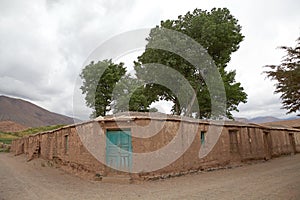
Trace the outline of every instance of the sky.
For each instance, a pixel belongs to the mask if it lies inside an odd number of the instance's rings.
[[[187,0],[183,1],[159,0],[148,1],[144,0],[92,0],[88,1],[74,0],[34,0],[30,1],[8,0],[0,0],[0,94],[25,99],[51,111],[70,116],[74,116],[74,88],[78,87],[78,78],[80,73],[91,53],[105,42],[115,36],[129,31],[153,27],[159,24],[161,20],[176,19],[178,15],[182,15],[197,8],[206,10],[210,10],[214,7],[227,7],[242,27],[242,33],[245,37],[238,51],[233,54],[227,70],[236,70],[236,81],[240,82],[248,95],[248,102],[239,106],[240,113],[235,112],[233,116],[250,118],[261,116],[272,116],[282,118],[292,117],[296,114],[285,115],[286,111],[281,109],[280,94],[273,94],[275,82],[265,78],[263,66],[271,64],[279,64],[285,52],[276,47],[281,46],[295,46],[295,41],[300,35],[300,1],[296,0],[235,0],[227,1]],[[114,58],[119,61],[123,61],[130,67],[130,61],[135,59],[138,50],[126,56]],[[79,115],[75,113],[76,117],[83,119],[88,117],[90,110],[85,107],[82,99]]]

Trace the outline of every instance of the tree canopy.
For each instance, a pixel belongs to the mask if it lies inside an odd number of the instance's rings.
[[[130,75],[124,75],[126,76],[122,77],[115,87],[113,92],[112,99],[113,99],[112,106],[113,113],[124,112],[128,111],[147,112],[152,111],[150,112],[155,112],[158,110],[154,108],[150,108],[150,104],[157,99],[156,98],[156,97],[150,94],[149,93],[148,95],[146,90],[144,90],[144,86],[142,82],[139,80],[135,78],[130,77]]]
[[[111,110],[112,94],[116,84],[126,72],[126,68],[125,68],[123,63],[115,64],[110,60],[104,60],[96,63],[92,62],[83,69],[80,75],[83,81],[83,85],[81,87],[82,93],[85,94],[86,105],[94,110],[92,114],[91,117],[105,116],[107,112]]]
[[[85,96],[86,105],[94,110],[90,117],[95,118],[93,117],[104,116],[111,110],[113,113],[129,111],[152,112],[158,111],[154,108],[150,108],[150,103],[154,101],[156,97],[148,93],[143,89],[143,85],[138,79],[130,77],[129,75],[126,75],[126,69],[123,63],[116,64],[111,61],[113,60],[104,60],[96,63],[92,61],[89,65],[85,66],[80,75],[81,79],[83,80],[83,84],[80,89]]]
[[[195,9],[192,13],[190,12],[183,16],[179,16],[177,20],[171,20],[161,21],[160,25],[151,30],[149,37],[147,38],[148,46],[152,43],[159,42],[160,38],[155,30],[164,28],[180,32],[190,37],[203,46],[207,53],[211,56],[221,75],[225,88],[227,100],[226,104],[227,106],[226,113],[227,117],[232,117],[231,111],[238,111],[237,107],[241,102],[245,103],[247,98],[246,94],[241,86],[241,84],[235,81],[235,71],[226,71],[225,69],[231,57],[231,54],[239,48],[239,43],[245,38],[241,33],[241,27],[238,23],[238,20],[234,18],[226,8],[218,9],[213,8],[210,12],[198,9]],[[159,49],[146,48],[145,52],[138,58],[138,62],[135,63],[135,68],[138,78],[145,80],[152,73],[143,66],[148,63],[158,63],[169,66],[179,72],[185,77],[196,92],[196,97],[199,106],[200,112],[195,113],[197,118],[209,118],[211,113],[211,101],[208,89],[203,77],[204,74],[200,72],[190,63],[183,58],[176,54]],[[147,84],[145,90],[151,91],[150,94],[158,96],[160,100],[173,101],[172,113],[179,115],[184,113],[189,105],[179,105],[179,101],[176,95],[169,89],[163,86],[156,84]],[[186,44],[186,49],[189,50],[188,44]],[[172,42],[177,42],[175,38]]]
[[[231,111],[238,111],[237,107],[241,102],[246,103],[247,96],[240,84],[235,81],[236,72],[226,70],[226,66],[230,60],[232,53],[238,50],[239,44],[244,38],[241,32],[241,27],[238,23],[238,20],[231,15],[227,8],[219,9],[214,8],[210,11],[196,9],[192,12],[189,12],[175,20],[169,20],[161,21],[161,24],[152,29],[147,39],[148,43],[145,51],[134,64],[135,73],[136,77],[130,77],[130,75],[126,75],[126,70],[123,63],[115,64],[110,60],[100,61],[96,63],[92,62],[83,69],[80,76],[83,80],[83,86],[80,88],[85,95],[86,105],[94,109],[93,118],[100,115],[104,116],[110,109],[114,112],[131,111],[156,111],[149,106],[154,102],[164,100],[173,102],[172,113],[180,115],[192,116],[198,118],[210,118],[212,113],[211,96],[205,78],[209,73],[205,70],[200,70],[194,66],[189,61],[177,54],[160,49],[151,48],[151,45],[158,43],[163,43],[167,45],[175,44],[192,57],[205,53],[211,57],[209,59],[203,58],[199,64],[213,62],[217,68],[223,83],[226,94],[226,117],[232,117]],[[179,37],[169,38],[169,42],[156,31],[162,29],[175,31],[191,38],[203,47],[203,49],[191,51],[190,43]],[[168,66],[170,70],[165,70],[164,66]],[[156,65],[149,66],[151,63]]]
[[[283,106],[282,108],[287,110],[287,114],[292,113],[296,113],[300,111],[300,36],[297,40],[296,48],[284,46],[279,47],[287,52],[283,59],[280,65],[270,65],[264,66],[270,69],[270,71],[264,71],[270,79],[278,81],[275,85],[276,88],[275,93],[280,93]]]

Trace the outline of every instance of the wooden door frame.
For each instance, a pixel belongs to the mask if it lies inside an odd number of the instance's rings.
[[[107,142],[108,138],[107,136],[108,132],[124,132],[128,131],[130,133],[129,138],[131,152],[132,154],[132,138],[131,129],[129,128],[123,129],[115,128],[105,129],[106,139],[106,143],[105,154],[105,158],[106,162],[107,162],[107,158],[108,154],[107,149]],[[119,174],[124,174],[124,172],[114,169],[113,169],[107,165],[107,163],[105,165],[105,175],[112,174],[118,175]],[[131,170],[132,164],[132,155],[130,155],[130,157],[128,161],[129,163],[128,162],[129,171]],[[127,134],[126,132],[125,134]]]

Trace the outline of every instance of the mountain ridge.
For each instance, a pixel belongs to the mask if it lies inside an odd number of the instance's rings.
[[[254,123],[261,124],[265,123],[274,122],[286,121],[298,119],[300,118],[296,117],[292,117],[284,119],[274,117],[270,116],[257,116],[259,117],[249,118],[251,119],[245,118],[241,118],[237,117],[233,118],[237,121],[248,123]]]
[[[0,98],[0,121],[12,121],[27,127],[32,127],[47,126],[60,124],[62,125],[73,124],[74,122],[73,118],[56,113],[46,110],[46,109],[29,102],[25,100],[21,99],[14,98],[1,95]]]
[[[60,124],[61,125],[73,124],[74,120],[73,118],[52,112],[34,104],[22,99],[9,97],[0,94],[0,121],[11,121],[27,127],[34,127],[56,125]],[[235,120],[240,122],[251,123],[256,123],[260,124],[265,123],[282,121],[289,120],[300,119],[296,117],[286,119],[282,119],[270,116],[259,116],[254,118],[249,119],[245,118],[240,118],[236,117]],[[75,119],[78,123],[79,120]]]

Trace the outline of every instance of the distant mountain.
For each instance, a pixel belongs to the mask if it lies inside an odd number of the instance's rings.
[[[280,121],[281,119],[269,116],[265,116],[263,117],[257,117],[250,119],[249,118],[249,122],[254,123],[262,123],[271,122]]]
[[[300,130],[300,118],[297,119],[289,120],[278,121],[274,122],[263,123],[263,125],[265,125],[275,127],[284,127],[295,128],[299,128]]]
[[[51,112],[27,101],[20,99],[13,98],[4,96],[0,96],[0,121],[12,121],[27,127],[35,127],[53,125],[61,124],[65,124],[65,125],[74,123],[74,120],[72,118],[59,114]]]
[[[244,118],[234,117],[234,120],[240,122],[248,123],[250,121],[246,118]]]
[[[297,119],[297,117],[293,117],[285,119],[280,119],[275,117],[269,116],[258,116],[260,117],[250,118],[252,119],[242,118],[235,118],[236,122],[237,121],[248,123],[255,123],[259,124],[263,123],[274,122],[280,121],[293,120]]]

